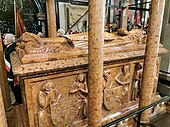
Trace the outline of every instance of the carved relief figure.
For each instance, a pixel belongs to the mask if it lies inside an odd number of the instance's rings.
[[[121,71],[115,78],[115,80],[119,85],[123,87],[121,93],[122,98],[122,102],[123,104],[127,103],[128,99],[127,101],[128,97],[128,92],[130,80],[130,66],[128,65],[124,65],[123,67],[122,65]]]
[[[130,66],[126,65],[124,66],[123,66],[120,73],[116,76],[115,81],[120,85],[126,85],[130,83],[130,79],[129,81],[130,78],[129,67]]]
[[[104,70],[103,76],[104,80],[103,85],[103,104],[105,108],[105,109],[110,111],[115,109],[117,107],[121,106],[121,99],[120,99],[122,95],[122,89],[123,87],[121,86],[117,87],[113,87],[112,85],[112,81],[109,85],[108,79],[109,81],[110,75],[110,70]]]
[[[140,63],[136,63],[135,67],[134,78],[134,82],[133,80],[134,84],[132,96],[133,100],[138,101],[139,95],[140,85],[141,87],[142,73],[143,72],[142,65]]]
[[[86,80],[86,75],[82,73],[78,75],[76,80],[71,87],[69,91],[70,94],[76,94],[77,98],[78,96],[78,101],[80,102],[80,106],[79,104],[77,115],[78,117],[83,115],[84,118],[87,118],[87,98],[88,90]]]
[[[44,84],[43,84],[41,89],[38,95],[38,103],[39,109],[38,113],[39,123],[39,127],[55,127],[55,126],[52,121],[51,116],[51,111],[50,107],[52,106],[56,106],[59,102],[62,94],[57,90],[52,82],[46,81],[48,82],[44,82]]]
[[[104,90],[108,85],[108,80],[110,76],[110,70],[104,70],[103,75],[104,80],[103,85]],[[113,84],[109,85],[109,87],[113,86],[111,85]]]

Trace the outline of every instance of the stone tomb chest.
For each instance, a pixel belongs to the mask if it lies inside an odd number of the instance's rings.
[[[27,126],[32,127],[68,127],[78,127],[87,125],[88,115],[88,86],[87,82],[88,68],[88,38],[87,33],[83,33],[74,35],[69,35],[64,37],[50,38],[41,38],[31,33],[24,33],[18,44],[16,51],[11,54],[11,58],[14,74],[19,77],[22,90],[24,110],[26,110],[25,115],[27,119]],[[143,62],[145,50],[145,45],[146,37],[141,30],[133,30],[127,33],[125,37],[115,33],[110,34],[105,32],[104,57],[103,89],[103,94],[102,123],[103,125],[116,119],[126,115],[138,109],[139,88],[141,83],[142,78]],[[158,59],[155,68],[155,79],[158,78],[160,59]],[[133,119],[123,122],[128,126],[134,124]],[[159,51],[159,55],[165,53],[166,51],[161,45]],[[153,99],[156,95],[156,90],[157,86],[155,81],[153,92]]]

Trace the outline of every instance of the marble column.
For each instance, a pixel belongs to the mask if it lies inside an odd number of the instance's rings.
[[[100,127],[101,125],[102,105],[102,97],[103,97],[102,93],[102,89],[103,71],[103,55],[104,35],[104,4],[105,4],[104,0],[89,0],[89,28],[88,35],[89,39],[88,48],[88,65],[88,91],[89,89],[88,96],[88,123],[89,127]]]
[[[6,116],[5,114],[4,105],[2,97],[1,86],[0,88],[0,127],[7,127]]]
[[[144,67],[143,78],[141,86],[140,99],[140,108],[142,108],[150,104],[151,103],[153,87],[154,85],[154,78],[156,62],[158,55],[159,46],[160,36],[162,26],[163,14],[164,10],[164,6],[165,0],[152,0],[151,3],[150,18],[148,31],[148,35],[146,47],[145,56]],[[141,122],[145,123],[149,122],[149,112],[147,109],[146,111],[142,113]]]
[[[56,37],[57,30],[56,21],[56,0],[46,0],[46,4],[47,16],[48,30],[48,37]]]
[[[121,14],[121,22],[120,27],[125,29],[126,31],[127,29],[127,27],[128,23],[127,25],[128,17],[128,8],[127,8],[123,9],[123,10]]]

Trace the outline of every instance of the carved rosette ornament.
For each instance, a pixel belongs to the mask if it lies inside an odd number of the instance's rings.
[[[38,104],[39,108],[38,113],[38,121],[39,127],[55,127],[55,126],[52,121],[51,114],[51,108],[49,107],[57,106],[57,105],[59,102],[62,94],[57,90],[52,82],[47,81],[45,82],[44,82],[39,93],[38,94]]]

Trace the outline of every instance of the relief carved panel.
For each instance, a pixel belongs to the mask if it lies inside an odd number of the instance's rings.
[[[38,121],[40,127],[55,127],[55,126],[52,121],[51,114],[51,107],[57,106],[60,100],[62,94],[57,90],[52,82],[44,82],[38,95],[38,104],[39,108],[38,115],[39,121],[38,119],[39,123]]]
[[[74,94],[75,95],[75,99],[74,97],[76,103],[78,104],[77,107],[78,105],[78,109],[76,114],[78,118],[84,117],[81,119],[87,118],[87,97],[88,91],[86,79],[86,75],[82,73],[78,75],[75,81],[72,85],[69,91],[70,94]]]
[[[125,66],[118,67],[115,69],[108,69],[104,70],[104,76],[103,74],[104,79],[103,86],[103,104],[106,110],[111,111],[117,110],[119,108],[124,105],[128,102],[128,96],[130,80],[130,66],[128,65],[123,65]]]
[[[43,77],[41,80],[31,83],[31,88],[32,86],[31,92],[34,116],[35,124],[41,127],[47,126],[58,127],[68,126],[69,127],[83,125],[87,124],[88,108],[87,110],[88,103],[87,99],[88,92],[87,77],[86,73],[77,73],[72,74],[72,73],[66,76],[56,76],[58,75],[50,76],[42,81]],[[128,96],[132,94],[130,89],[132,86],[133,81],[130,81],[133,79],[134,73],[132,73],[135,66],[131,63],[130,64],[120,65],[105,69],[103,77],[103,117],[111,115],[116,112],[126,108],[130,103],[129,97]]]
[[[33,98],[32,102],[33,102],[34,120],[36,121],[35,124],[40,127],[61,127],[66,126],[71,127],[69,126],[74,126],[78,123],[83,124],[85,124],[87,116],[87,96],[88,92],[86,78],[86,74],[84,73],[79,73],[81,74],[72,75],[64,77],[50,79],[45,81],[41,81],[34,83],[32,83],[32,92]]]

